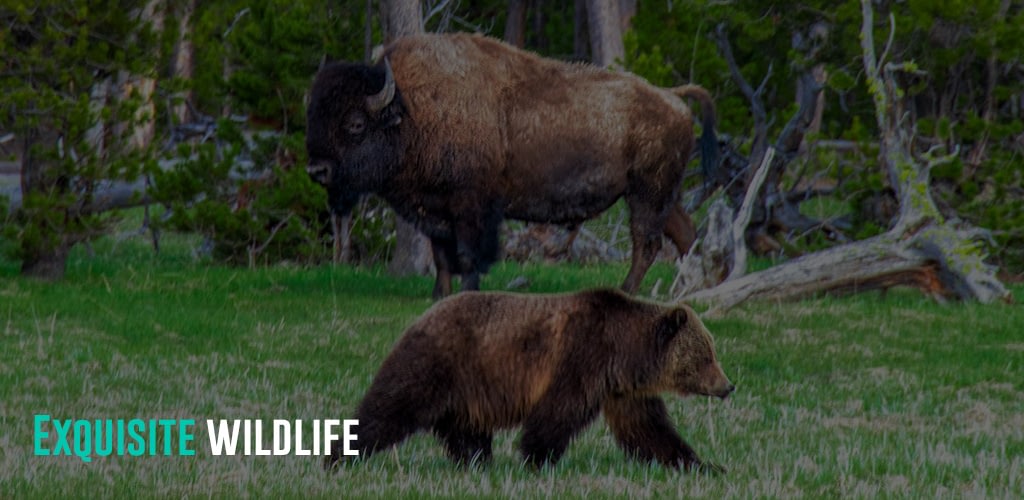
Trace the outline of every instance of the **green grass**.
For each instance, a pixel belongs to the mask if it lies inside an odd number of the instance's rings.
[[[431,278],[392,278],[375,269],[279,267],[255,270],[218,267],[192,261],[187,238],[169,237],[163,255],[155,256],[140,239],[98,242],[91,257],[81,248],[74,253],[66,281],[51,285],[22,280],[10,261],[0,265],[0,497],[202,496],[369,496],[774,497],[964,497],[1021,498],[1024,492],[1024,311],[1020,306],[963,304],[939,305],[910,291],[798,302],[749,304],[706,323],[716,337],[719,359],[740,390],[727,401],[667,396],[671,413],[683,435],[703,457],[728,467],[728,474],[715,478],[627,462],[600,421],[586,431],[556,466],[536,473],[521,467],[514,431],[497,435],[494,461],[489,467],[461,469],[448,463],[433,436],[419,435],[392,451],[330,476],[310,457],[207,457],[203,424],[196,431],[197,457],[109,457],[86,464],[74,457],[33,457],[32,414],[46,413],[65,418],[297,418],[349,418],[376,370],[405,326],[430,305]],[[484,279],[483,288],[500,289],[520,274],[530,279],[529,292],[550,292],[619,284],[626,264],[588,267],[502,264]],[[661,278],[664,290],[674,274],[672,265],[660,264],[645,281],[645,291]]]

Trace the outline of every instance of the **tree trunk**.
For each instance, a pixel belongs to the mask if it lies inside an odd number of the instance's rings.
[[[193,63],[194,47],[192,36],[191,20],[196,7],[196,0],[189,0],[182,5],[178,14],[178,37],[173,52],[171,67],[171,76],[181,80],[191,80],[193,75]],[[191,90],[186,89],[177,92],[172,96],[173,100],[171,112],[178,124],[189,122],[187,102],[192,98]]]
[[[621,68],[619,63],[624,57],[624,49],[622,37],[622,22],[618,0],[587,0],[588,23],[591,45],[592,61],[596,66]]]
[[[99,116],[103,108],[107,106],[108,99],[111,95],[111,79],[108,77],[97,81],[93,84],[90,97],[91,101],[90,105],[92,112]],[[86,133],[86,141],[94,150],[96,155],[102,157],[105,149],[105,136],[108,130],[107,123],[102,120],[97,121]]]
[[[528,0],[510,0],[504,34],[504,41],[519,48],[525,47],[526,30],[527,12]]]
[[[61,149],[62,136],[56,124],[44,122],[36,128],[30,130],[23,134],[22,141],[21,174],[20,185],[21,193],[35,193],[44,195],[48,192],[64,193],[70,188],[68,179],[63,176],[55,176],[55,160],[50,158],[45,154],[38,154],[32,146],[39,145],[45,150]],[[42,226],[36,238],[20,238],[21,276],[50,281],[56,281],[62,279],[65,269],[65,261],[73,242],[69,241],[66,228]],[[67,208],[29,206],[29,210],[37,211],[41,209],[52,213],[46,215],[61,224],[65,224],[76,215]],[[23,206],[14,206],[12,197],[10,211],[21,210]]]
[[[109,77],[103,75],[83,89],[68,88],[75,80],[47,80],[43,71],[38,85],[53,87],[61,101],[43,106],[34,122],[19,132],[22,145],[20,189],[8,200],[8,208],[17,213],[18,224],[32,229],[19,237],[19,255],[22,275],[56,281],[63,276],[66,258],[75,244],[102,234],[105,220],[89,216],[104,210],[108,203],[121,201],[106,199],[110,186],[130,185],[133,180],[123,178],[126,174],[114,167],[121,160],[132,161],[132,153],[137,153],[153,140],[155,108],[151,98],[155,89],[155,67],[150,67],[141,75],[134,75],[122,70]],[[148,23],[159,33],[163,24],[162,0],[153,0],[131,13],[139,25]],[[45,14],[57,32],[67,33],[78,29],[60,27],[64,12],[45,7],[51,14]],[[125,38],[114,43],[128,45],[140,42],[133,27],[132,31],[121,33]],[[81,89],[89,93],[88,108],[83,110],[74,96]],[[111,62],[112,68],[124,68],[123,63]]]
[[[432,255],[428,239],[410,224],[400,217],[396,217],[396,241],[394,254],[388,266],[389,273],[400,276],[409,275],[423,275],[431,273]],[[400,37],[424,32],[422,17],[422,11],[419,0],[381,0],[381,18],[386,44]]]
[[[930,194],[929,175],[931,168],[951,160],[956,155],[937,156],[930,151],[918,159],[911,154],[913,123],[906,123],[901,92],[894,76],[898,71],[913,71],[909,66],[889,63],[880,68],[875,55],[873,36],[873,14],[869,0],[862,0],[863,23],[861,37],[866,78],[874,101],[884,154],[883,161],[890,178],[896,179],[900,212],[895,226],[887,233],[865,240],[843,245],[805,256],[767,270],[726,281],[713,288],[676,295],[676,299],[712,303],[715,311],[727,309],[749,299],[766,298],[780,299],[797,298],[819,293],[847,293],[902,285],[915,287],[935,297],[990,302],[997,300],[1012,301],[1012,296],[995,276],[995,269],[983,262],[983,255],[976,241],[986,232],[967,225],[943,220]]]
[[[813,69],[805,68],[796,81],[798,109],[781,132],[773,147],[769,145],[767,112],[763,103],[762,96],[771,73],[771,67],[756,89],[746,80],[734,58],[724,22],[713,31],[712,36],[731,73],[732,78],[749,102],[754,120],[753,140],[748,160],[728,148],[715,179],[716,184],[726,186],[727,195],[735,207],[745,203],[747,188],[752,182],[756,170],[747,166],[760,165],[772,148],[777,154],[768,165],[764,187],[756,203],[752,205],[751,225],[745,229],[747,241],[762,243],[758,247],[774,249],[782,246],[772,238],[774,234],[793,232],[799,234],[818,228],[826,229],[833,237],[834,229],[801,214],[798,203],[781,191],[781,181],[787,165],[797,156],[806,133],[818,111],[822,87],[815,79]],[[809,60],[813,58],[813,50],[801,45],[793,48],[806,54]],[[736,251],[745,251],[746,245],[741,245]],[[741,178],[742,172],[746,172],[746,178]]]
[[[42,248],[36,247],[29,249],[23,247],[23,252],[29,251],[23,258],[20,272],[22,276],[29,278],[52,282],[61,280],[65,274],[67,257],[70,251],[70,245],[62,240],[50,246]]]
[[[368,62],[372,59],[373,45],[373,26],[372,22],[373,18],[372,14],[373,10],[373,0],[366,0],[364,30],[364,61]]]
[[[620,32],[624,33],[632,28],[632,20],[637,11],[638,4],[638,0],[618,0],[620,21]]]
[[[587,19],[587,0],[574,0],[574,23],[573,56],[574,60],[581,61],[589,60],[590,51],[589,50],[589,43]]]
[[[544,6],[545,0],[532,0],[530,6],[532,10],[533,35],[532,40],[528,40],[528,44],[537,52],[544,53],[548,51],[550,43],[546,33],[547,15]]]
[[[136,75],[123,72],[119,75],[120,99],[130,99],[135,93],[143,104],[135,110],[133,128],[128,140],[129,149],[140,150],[146,148],[152,141],[155,135],[155,107],[152,98],[156,88],[156,79],[150,75]],[[162,0],[149,0],[145,5],[139,16],[141,20],[149,22],[157,33],[163,31],[164,21],[163,4]],[[121,134],[116,134],[121,138]]]
[[[399,37],[423,33],[424,29],[422,17],[422,8],[419,0],[381,0],[380,4],[382,29],[384,34],[385,44],[389,43]]]

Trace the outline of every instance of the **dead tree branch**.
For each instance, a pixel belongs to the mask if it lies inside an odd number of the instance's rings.
[[[876,117],[881,135],[882,159],[899,199],[899,215],[894,227],[882,235],[807,255],[767,270],[728,280],[712,288],[692,292],[682,291],[676,299],[712,303],[714,311],[725,310],[750,299],[788,299],[823,293],[849,293],[896,286],[910,286],[939,299],[976,300],[981,302],[1012,301],[1012,296],[995,275],[996,269],[984,262],[985,255],[977,238],[986,232],[955,220],[946,221],[936,207],[929,188],[929,173],[931,168],[955,157],[955,153],[943,155],[933,148],[919,158],[913,156],[913,125],[902,111],[904,94],[897,82],[896,74],[902,70],[915,71],[912,65],[888,63],[880,68],[874,52],[873,32],[873,14],[869,0],[863,0],[862,47],[868,85],[876,106]]]

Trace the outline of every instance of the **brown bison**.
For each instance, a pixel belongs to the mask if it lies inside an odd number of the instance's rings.
[[[326,187],[333,212],[346,215],[362,193],[378,193],[431,240],[437,272],[434,297],[451,294],[451,274],[463,275],[462,289],[478,289],[480,276],[498,258],[498,229],[503,218],[574,226],[601,213],[623,196],[631,212],[632,265],[621,288],[634,294],[660,248],[663,232],[685,253],[692,242],[692,224],[677,202],[683,172],[695,145],[692,114],[680,97],[699,100],[703,117],[702,160],[707,173],[717,160],[713,105],[708,91],[693,84],[671,89],[658,88],[633,75],[543,58],[487,37],[464,34],[403,37],[383,49],[381,64],[332,63],[319,71],[311,91],[307,129],[308,170],[312,178]]]

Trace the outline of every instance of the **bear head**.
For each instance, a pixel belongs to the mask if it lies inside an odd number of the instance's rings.
[[[698,316],[689,306],[682,305],[666,312],[656,321],[655,334],[664,357],[658,387],[659,391],[669,391],[678,393],[684,396],[697,394],[725,398],[736,389],[724,372],[716,357],[713,338]]]

